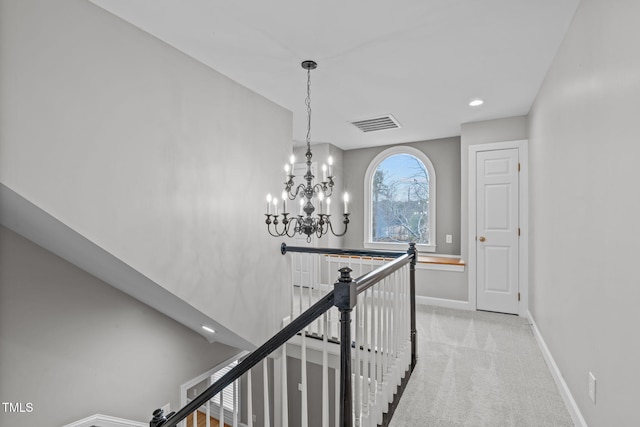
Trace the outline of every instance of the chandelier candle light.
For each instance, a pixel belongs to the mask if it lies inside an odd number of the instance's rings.
[[[279,212],[278,200],[267,194],[267,203],[266,222],[269,233],[275,237],[287,236],[292,237],[296,234],[307,235],[307,242],[310,242],[313,235],[321,237],[329,232],[336,236],[342,236],[346,233],[349,220],[348,203],[350,198],[346,192],[343,197],[344,205],[343,222],[345,230],[341,233],[336,233],[331,222],[330,208],[334,184],[333,167],[333,159],[330,155],[326,163],[322,165],[322,181],[314,184],[314,176],[311,171],[312,163],[312,155],[310,143],[311,126],[310,71],[317,67],[317,62],[308,60],[301,63],[302,68],[307,70],[307,97],[305,101],[308,116],[306,142],[307,146],[306,157],[306,173],[303,177],[305,182],[300,184],[296,187],[294,181],[294,172],[295,156],[290,157],[290,163],[285,165],[285,186],[282,195],[282,212]],[[291,216],[287,209],[287,199],[293,201],[300,196],[300,208],[298,216]],[[315,210],[314,201],[318,203],[318,214],[314,215]]]

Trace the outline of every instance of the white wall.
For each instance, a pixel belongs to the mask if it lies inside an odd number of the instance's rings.
[[[97,413],[145,422],[150,419],[153,410],[168,403],[175,409],[179,407],[179,385],[191,379],[237,353],[237,349],[218,343],[210,344],[201,336],[0,225],[0,379],[0,402],[32,403],[32,413],[9,413],[0,408],[0,426],[61,426]]]
[[[259,344],[277,328],[284,312],[278,302],[289,270],[278,250],[279,242],[267,235],[264,223],[264,195],[283,181],[280,165],[290,149],[292,114],[85,0],[28,0],[22,1],[2,0],[0,12],[0,122],[0,182],[158,284],[253,343]]]
[[[638,186],[640,94],[640,2],[633,0],[582,0],[567,34],[530,112],[530,215],[531,223],[530,266],[531,312],[578,406],[589,426],[637,426],[640,415],[638,411],[640,368],[640,309],[640,275],[637,264],[640,229],[640,200]],[[596,404],[589,401],[587,375],[590,370],[597,379]]]

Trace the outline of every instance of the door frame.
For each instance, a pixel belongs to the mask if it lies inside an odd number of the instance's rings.
[[[528,219],[528,139],[474,145],[469,146],[469,188],[468,259],[469,305],[471,310],[477,310],[477,261],[476,246],[477,226],[476,197],[477,152],[492,151],[517,148],[520,166],[519,181],[519,203],[518,201],[520,235],[518,246],[519,255],[518,260],[519,271],[518,278],[518,284],[520,295],[520,299],[518,307],[518,316],[527,317],[529,303],[528,292],[528,236],[529,232]]]

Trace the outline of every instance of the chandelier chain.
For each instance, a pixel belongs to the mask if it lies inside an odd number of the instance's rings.
[[[307,132],[306,139],[307,147],[310,148],[311,132],[311,116],[312,112],[311,107],[311,89],[310,68],[307,71],[307,97],[305,102],[307,109]]]

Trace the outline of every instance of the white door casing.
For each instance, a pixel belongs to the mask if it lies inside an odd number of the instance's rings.
[[[477,309],[514,314],[519,313],[519,265],[518,241],[519,227],[519,176],[518,167],[519,163],[518,148],[476,152],[476,252],[477,268],[476,273]]]

